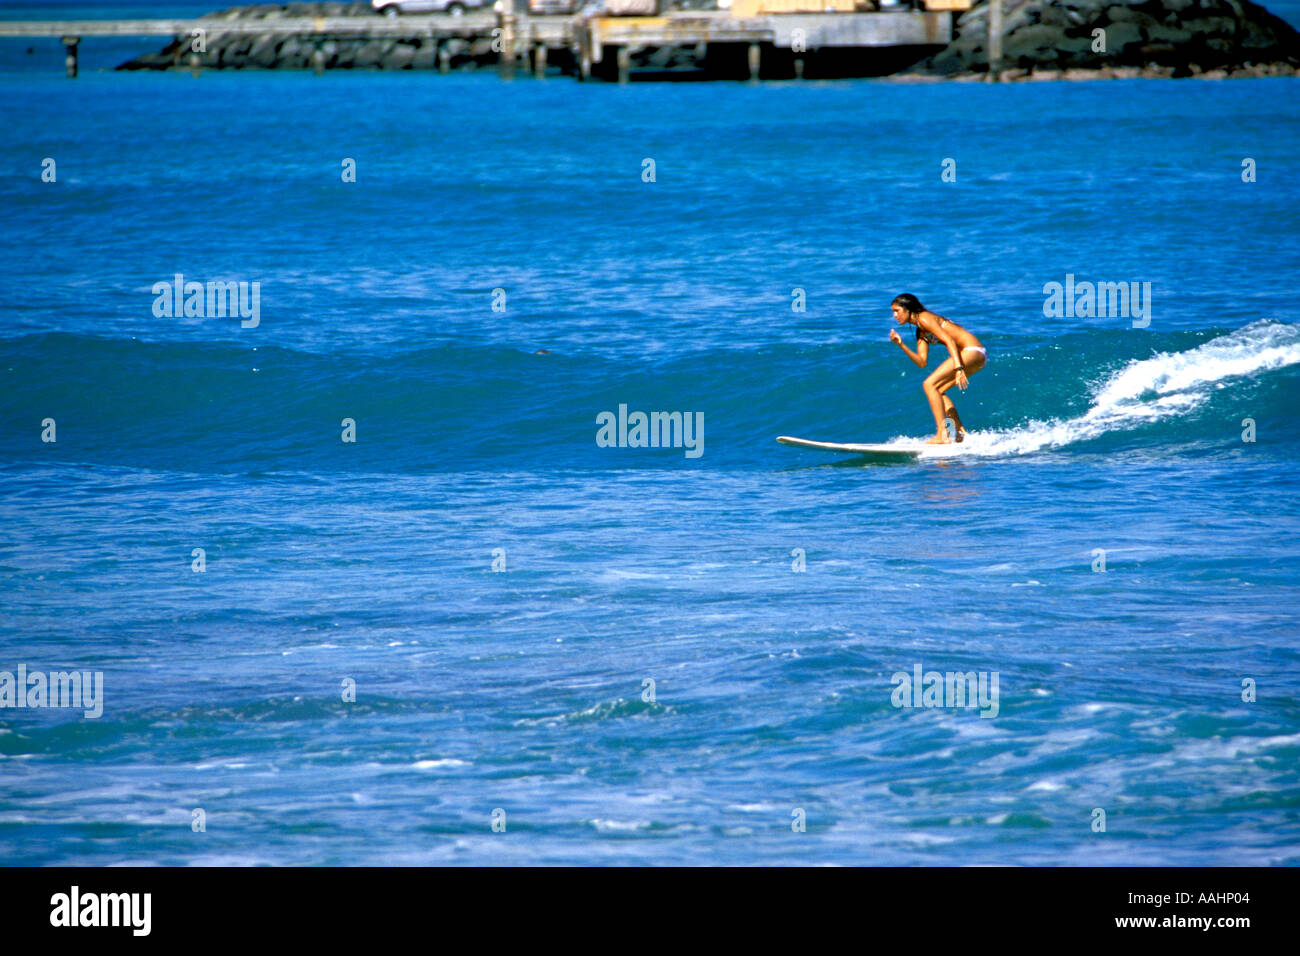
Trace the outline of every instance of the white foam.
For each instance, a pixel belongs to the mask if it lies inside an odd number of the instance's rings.
[[[590,821],[591,825],[600,832],[632,832],[649,827],[650,822],[637,820],[629,821],[620,821],[596,818]]]
[[[970,432],[960,445],[937,445],[922,451],[920,457],[941,457],[955,454],[985,456],[1025,454],[1047,448],[1055,448],[1183,414],[1208,400],[1212,392],[1232,380],[1300,363],[1300,326],[1269,320],[1261,320],[1184,352],[1158,353],[1146,359],[1134,360],[1095,387],[1091,406],[1083,415],[1066,420],[1031,421],[1016,428]],[[915,438],[892,438],[890,445],[915,444]]]

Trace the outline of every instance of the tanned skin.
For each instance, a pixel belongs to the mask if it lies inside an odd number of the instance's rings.
[[[945,444],[952,441],[944,425],[945,418],[952,418],[956,431],[956,441],[963,441],[966,433],[954,404],[946,393],[955,384],[964,391],[968,385],[970,376],[981,370],[986,364],[985,354],[968,349],[983,347],[975,336],[954,322],[927,310],[911,313],[898,303],[890,306],[898,325],[910,324],[933,336],[946,346],[950,356],[924,381],[923,388],[936,423],[936,435],[926,443]],[[925,338],[918,338],[916,352],[909,348],[895,329],[888,335],[918,367],[925,368],[928,361],[929,344]]]

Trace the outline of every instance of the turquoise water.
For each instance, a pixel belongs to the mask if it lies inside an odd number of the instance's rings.
[[[0,669],[102,671],[103,716],[58,709],[0,709],[0,859],[7,863],[839,863],[1296,864],[1300,833],[1296,545],[1300,321],[1295,299],[1300,84],[1289,80],[906,86],[877,83],[602,85],[465,75],[85,74],[76,81],[23,64],[0,74],[0,376]],[[887,340],[890,298],[904,290],[976,332],[991,358],[957,402],[973,436],[958,455],[886,466],[783,448],[775,435],[876,442],[932,430],[917,371]],[[704,451],[598,447],[596,415],[619,408],[704,413]],[[891,676],[915,667],[999,675],[997,716],[966,708],[895,708]],[[260,282],[260,321],[154,315],[154,283],[186,279]],[[1046,318],[1044,284],[1086,280],[1151,282],[1150,326],[1122,317]],[[1241,183],[1242,158],[1257,160],[1258,182]],[[57,161],[57,184],[39,181],[43,158]],[[957,183],[939,181],[943,158],[957,160]],[[356,159],[357,183],[341,182],[342,159]]]

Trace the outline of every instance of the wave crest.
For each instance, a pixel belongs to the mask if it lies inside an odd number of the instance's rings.
[[[1232,381],[1300,363],[1300,326],[1269,320],[1261,320],[1183,352],[1159,352],[1149,358],[1134,360],[1102,381],[1093,391],[1090,409],[1075,418],[1028,422],[1013,428],[971,432],[961,446],[961,454],[998,456],[1023,454],[1092,440],[1108,433],[1125,431],[1187,413],[1208,401],[1214,391]],[[952,446],[937,446],[922,453],[926,457],[952,455]],[[916,439],[899,438],[890,443],[902,444]]]

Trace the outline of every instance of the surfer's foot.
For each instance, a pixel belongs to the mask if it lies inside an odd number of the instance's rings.
[[[952,443],[945,432],[935,436],[925,442],[927,444],[945,444]]]

